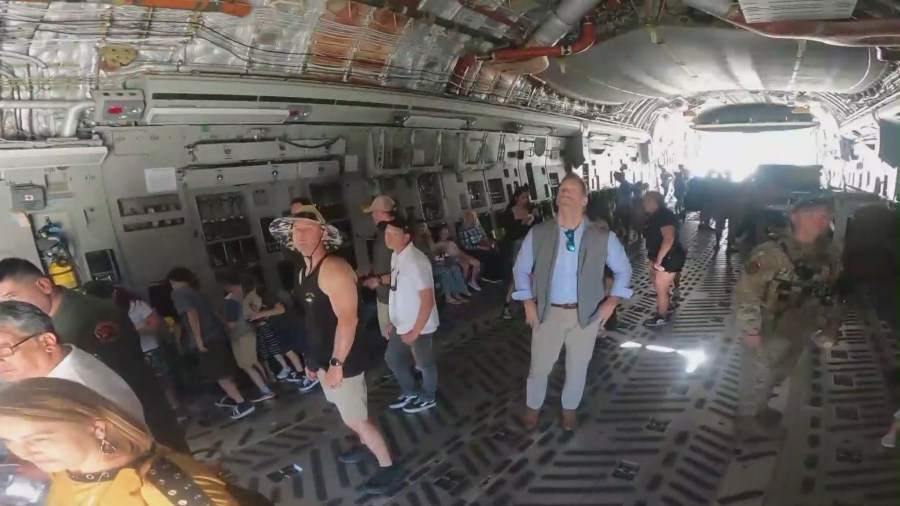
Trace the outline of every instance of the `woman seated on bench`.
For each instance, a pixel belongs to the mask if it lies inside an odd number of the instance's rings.
[[[446,302],[453,305],[466,302],[471,295],[466,285],[462,270],[460,265],[447,258],[433,241],[431,233],[424,221],[420,221],[413,240],[414,245],[429,257],[432,263],[434,276],[440,284]]]
[[[468,281],[468,286],[477,291],[481,290],[478,279],[481,268],[481,262],[477,259],[461,249],[457,244],[450,236],[450,231],[448,225],[443,225],[437,231],[437,240],[435,253],[443,255],[452,260],[461,268],[464,279]]]

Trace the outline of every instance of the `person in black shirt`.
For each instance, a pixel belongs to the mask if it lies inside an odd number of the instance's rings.
[[[530,187],[526,185],[516,189],[508,206],[499,216],[499,222],[504,231],[504,235],[500,247],[500,253],[505,263],[504,272],[510,277],[506,298],[501,315],[503,319],[512,319],[509,307],[512,293],[514,289],[514,283],[511,278],[512,266],[518,254],[519,249],[525,237],[532,226],[540,221],[535,213],[530,201]]]
[[[358,435],[361,441],[378,458],[379,470],[364,484],[363,491],[373,494],[384,494],[400,477],[400,470],[394,466],[384,438],[369,417],[366,401],[367,397],[364,373],[368,356],[364,341],[357,339],[359,293],[357,287],[357,278],[352,268],[342,257],[328,254],[340,245],[341,235],[335,227],[328,225],[314,204],[294,206],[291,216],[273,220],[269,230],[285,247],[299,252],[303,258],[298,270],[294,296],[299,302],[306,327],[307,347],[307,375],[312,379],[318,379],[327,399],[335,405],[345,424]],[[350,464],[361,461],[367,454],[356,448],[339,456],[341,463]]]
[[[647,215],[644,227],[644,235],[650,268],[650,279],[655,288],[657,300],[657,314],[643,323],[647,326],[654,327],[666,324],[669,320],[670,289],[673,285],[676,277],[683,267],[686,259],[685,251],[677,237],[678,220],[674,213],[665,206],[663,194],[655,191],[644,194],[642,202]]]
[[[685,212],[683,199],[685,195],[688,176],[687,170],[680,164],[678,170],[674,173],[673,188],[673,194],[676,200],[676,214],[684,219]]]

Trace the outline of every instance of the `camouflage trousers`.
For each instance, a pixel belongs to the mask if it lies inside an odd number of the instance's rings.
[[[773,389],[791,375],[800,357],[809,341],[796,336],[786,337],[771,335],[764,336],[762,345],[757,348],[745,348],[742,371],[740,398],[737,411],[738,416],[751,417],[764,412],[767,408]]]

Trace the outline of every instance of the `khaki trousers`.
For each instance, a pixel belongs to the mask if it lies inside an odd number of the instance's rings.
[[[549,375],[558,359],[563,344],[566,348],[565,365],[566,376],[561,398],[563,410],[576,410],[582,400],[588,366],[591,359],[600,323],[599,318],[582,329],[578,321],[576,309],[565,309],[550,306],[544,321],[532,329],[531,360],[531,367],[526,387],[526,405],[532,409],[540,409],[545,399]]]

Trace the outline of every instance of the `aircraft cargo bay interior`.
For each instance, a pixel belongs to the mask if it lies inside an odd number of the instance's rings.
[[[900,506],[900,317],[900,214],[900,4],[895,0],[222,0],[26,1],[0,3],[0,506],[186,506],[349,505]]]

